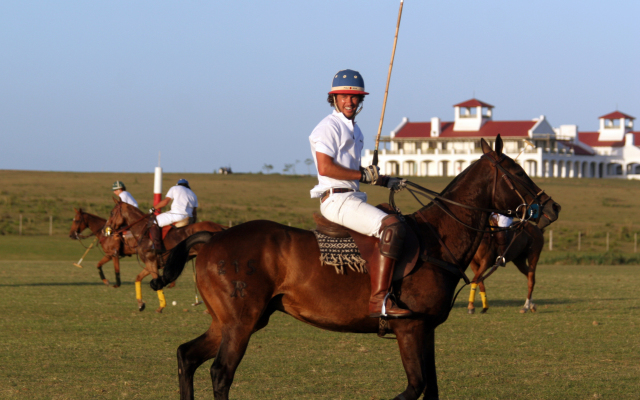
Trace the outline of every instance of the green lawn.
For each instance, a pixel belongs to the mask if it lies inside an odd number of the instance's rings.
[[[33,237],[13,241],[14,254],[21,254],[20,248],[42,247],[46,260],[9,259],[0,261],[0,315],[0,399],[178,399],[175,351],[179,345],[205,332],[210,320],[202,306],[192,307],[194,292],[191,268],[186,268],[175,289],[165,289],[168,306],[163,314],[156,314],[157,298],[145,280],[142,293],[148,305],[146,312],[137,311],[132,281],[139,270],[135,258],[122,262],[123,287],[115,290],[100,283],[94,267],[98,254],[91,255],[82,270],[73,266],[83,249],[67,238],[76,248],[59,252],[68,258],[46,256],[57,244],[67,249],[65,242]],[[526,295],[526,280],[511,264],[493,275],[488,282],[489,314],[466,315],[467,288],[462,291],[448,321],[436,330],[437,365],[442,399],[637,399],[640,392],[640,301],[637,296],[639,266],[539,266],[534,300],[539,308],[537,314],[518,314]],[[368,335],[342,334],[320,331],[277,312],[268,327],[256,334],[238,371],[231,394],[233,399],[389,399],[404,390],[406,381],[395,341]],[[207,362],[196,373],[196,398],[213,398]],[[113,278],[113,270],[105,266],[107,277]]]

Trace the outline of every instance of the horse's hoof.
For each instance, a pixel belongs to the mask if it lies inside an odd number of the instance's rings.
[[[523,314],[527,313],[528,309],[523,307],[523,309],[522,307],[519,311],[519,313]]]
[[[176,283],[175,281],[173,282],[172,282],[166,287],[171,288],[175,287]]]
[[[487,313],[488,309],[489,308],[483,308],[481,312],[483,314]]]
[[[121,286],[119,284],[115,284],[111,287],[115,288],[119,288]]]
[[[468,314],[473,314],[475,313],[475,309],[468,309]]]
[[[162,313],[162,310],[163,312],[164,307],[159,307],[156,311],[156,313]]]
[[[107,279],[103,279],[102,282],[107,286],[111,285],[110,284],[108,280]]]
[[[144,311],[146,306],[147,305],[143,302],[139,303],[138,307],[140,312]]]
[[[530,310],[532,312],[536,312],[537,310],[537,309],[536,305],[532,304],[534,305],[531,305]]]

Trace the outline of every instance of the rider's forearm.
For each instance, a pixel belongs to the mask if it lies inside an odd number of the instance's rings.
[[[321,175],[340,180],[360,180],[362,175],[360,170],[354,170],[347,168],[335,163],[334,158],[320,152],[316,152],[316,156],[318,167],[318,173]]]

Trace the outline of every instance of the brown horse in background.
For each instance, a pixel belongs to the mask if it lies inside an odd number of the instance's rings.
[[[95,235],[105,255],[98,262],[97,267],[100,277],[105,285],[109,285],[109,281],[105,277],[102,266],[112,259],[114,265],[116,282],[112,287],[117,288],[121,286],[119,259],[124,256],[130,256],[136,253],[136,243],[132,236],[123,238],[121,235],[108,237],[104,235],[103,228],[107,220],[100,217],[83,211],[82,208],[78,209],[74,208],[75,213],[69,235],[71,239],[78,240],[82,239],[80,235],[85,229],[89,228],[93,235]]]
[[[368,275],[356,273],[336,274],[332,266],[321,265],[319,248],[314,233],[268,221],[250,221],[215,235],[198,233],[176,246],[165,265],[163,276],[150,282],[153,289],[161,288],[179,277],[192,246],[202,244],[196,262],[197,284],[212,319],[209,329],[202,336],[179,346],[177,354],[181,399],[194,399],[193,377],[197,368],[208,359],[215,358],[210,370],[215,400],[227,400],[236,370],[243,357],[252,334],[266,326],[272,313],[281,311],[316,327],[339,332],[379,333],[379,319],[369,317],[370,280]],[[432,258],[421,257],[412,273],[392,285],[399,306],[414,311],[412,318],[387,320],[389,329],[396,335],[408,381],[406,390],[394,398],[398,400],[416,400],[424,394],[426,399],[439,399],[435,364],[434,329],[448,318],[456,287],[480,244],[488,221],[488,208],[514,211],[524,198],[528,204],[537,203],[541,209],[540,224],[547,225],[556,219],[560,206],[534,184],[521,167],[502,153],[502,139],[497,136],[495,153],[482,139],[484,155],[455,178],[436,201],[405,217],[420,239],[422,252]],[[444,260],[452,269],[444,268],[438,260]]]
[[[136,250],[139,259],[145,264],[145,268],[138,274],[135,281],[137,302],[139,311],[143,311],[146,307],[141,294],[141,282],[146,276],[151,274],[153,278],[157,278],[159,266],[164,263],[156,254],[148,234],[148,225],[151,214],[144,213],[136,207],[121,201],[121,199],[114,197],[115,206],[104,228],[114,233],[118,233],[126,228],[132,233],[137,243]],[[164,239],[165,252],[162,257],[168,256],[168,251],[184,239],[200,231],[219,232],[227,228],[214,222],[205,221],[192,224],[179,228],[172,228]],[[156,312],[161,313],[166,306],[166,301],[162,291],[158,291],[159,301],[159,307]],[[195,248],[192,255],[195,256]]]
[[[544,243],[543,231],[532,223],[526,222],[523,226],[523,231],[512,232],[513,238],[505,254],[505,263],[510,261],[514,263],[522,274],[528,278],[528,294],[524,306],[520,309],[520,313],[535,312],[537,307],[531,300],[535,282],[535,271]],[[478,284],[478,279],[495,263],[499,254],[495,238],[492,234],[486,233],[470,265],[474,275],[471,285],[468,309],[468,314],[473,314],[475,310],[474,304],[476,287],[479,286],[483,307],[481,313],[486,313],[489,307],[483,278]]]

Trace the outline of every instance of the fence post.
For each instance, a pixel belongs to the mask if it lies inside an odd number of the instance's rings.
[[[581,249],[581,233],[579,230],[578,235],[578,251],[582,250]]]
[[[609,232],[607,232],[606,237],[606,250],[608,253],[609,249]]]
[[[549,241],[549,250],[552,251],[553,249],[553,230],[550,230]]]
[[[22,214],[19,214],[19,235],[22,235],[22,225],[23,227],[22,220]]]
[[[232,224],[232,222],[230,219],[229,222],[228,226],[230,227],[234,226]]]
[[[50,215],[49,222],[50,222],[49,227],[49,235],[52,236],[53,230],[52,215]]]

